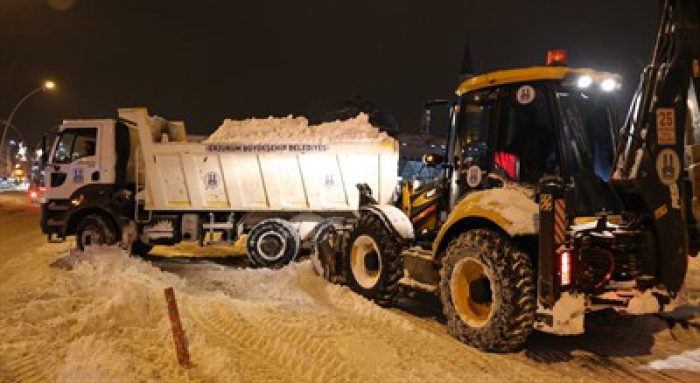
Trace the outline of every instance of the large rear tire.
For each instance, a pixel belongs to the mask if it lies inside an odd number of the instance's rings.
[[[493,352],[511,352],[522,346],[533,329],[536,306],[535,287],[531,262],[527,254],[519,250],[507,237],[489,230],[473,230],[462,234],[450,242],[442,263],[440,288],[444,314],[446,315],[449,332],[459,340],[481,350]]]
[[[255,265],[274,269],[283,267],[295,259],[299,252],[300,248],[300,239],[298,233],[287,221],[279,219],[268,219],[259,223],[252,228],[248,236],[247,242],[248,256]]]
[[[369,213],[361,216],[349,238],[344,265],[346,272],[348,285],[354,291],[383,306],[391,305],[397,297],[400,291],[399,282],[403,276],[403,265],[401,240],[385,226],[381,219],[374,214]]]
[[[76,230],[76,240],[79,249],[84,251],[86,247],[93,246],[112,245],[116,243],[117,231],[110,219],[99,214],[90,214],[81,219]]]

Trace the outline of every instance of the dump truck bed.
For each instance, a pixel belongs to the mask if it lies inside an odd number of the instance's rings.
[[[155,143],[152,147],[152,156],[156,165],[146,171],[146,208],[154,210],[263,211],[352,211],[357,209],[359,200],[356,184],[365,182],[372,188],[375,198],[382,203],[390,203],[397,182],[396,173],[398,158],[398,149],[395,143],[372,143],[337,145],[286,145],[283,151],[279,144],[273,152],[251,152],[254,148],[237,145],[207,145],[199,143]],[[294,148],[307,148],[299,151]]]
[[[162,134],[184,138],[184,124],[151,119],[144,108],[120,109],[120,117],[133,123],[132,134],[132,151],[137,159],[134,171],[138,176],[139,191],[138,200],[144,203],[147,210],[165,211],[320,212],[349,212],[358,210],[359,194],[356,185],[362,183],[370,186],[379,203],[390,203],[397,184],[398,142],[371,126],[365,116],[345,122],[335,122],[307,128],[305,119],[294,118],[257,120],[247,123],[227,121],[215,135],[219,139],[198,143],[181,140],[177,142],[161,139]],[[251,123],[256,133],[263,132],[249,142],[239,142],[241,131],[251,128]],[[316,137],[320,132],[335,137],[320,140]],[[266,123],[272,128],[266,131]],[[304,134],[292,134],[298,130]],[[356,142],[342,142],[352,139]]]

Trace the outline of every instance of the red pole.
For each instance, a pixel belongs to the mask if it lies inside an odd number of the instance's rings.
[[[169,287],[164,290],[166,300],[168,308],[168,312],[171,324],[177,356],[179,364],[185,367],[192,367],[191,363],[184,331],[182,328],[180,317],[175,297],[173,288]]]

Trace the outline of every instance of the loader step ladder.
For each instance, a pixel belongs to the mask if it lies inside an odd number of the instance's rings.
[[[410,288],[436,293],[438,290],[439,281],[433,277],[428,273],[421,273],[420,270],[429,270],[434,268],[434,260],[432,255],[432,251],[419,246],[414,246],[405,250],[401,253],[404,263],[404,275],[399,283]]]

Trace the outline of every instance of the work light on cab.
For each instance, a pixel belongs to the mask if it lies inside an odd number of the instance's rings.
[[[587,75],[583,75],[578,78],[577,82],[577,86],[582,89],[588,89],[593,82],[593,81],[592,77]]]
[[[601,83],[601,89],[605,92],[611,92],[619,88],[619,83],[613,78],[605,78]]]

